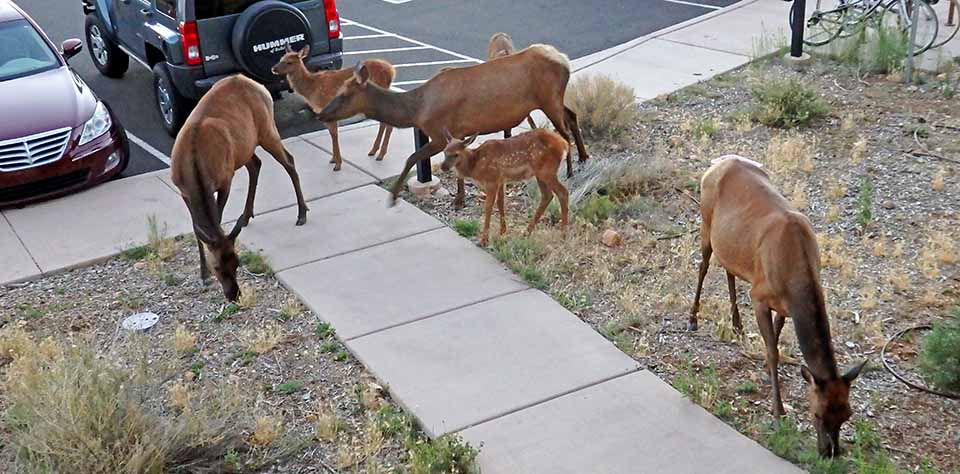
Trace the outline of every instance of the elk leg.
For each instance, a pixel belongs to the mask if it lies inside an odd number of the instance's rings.
[[[698,328],[698,322],[697,315],[700,308],[700,301],[702,290],[704,280],[709,268],[710,259],[712,255],[712,248],[707,241],[706,243],[701,243],[701,248],[702,260],[699,267],[698,281],[693,305],[688,323],[688,331],[696,331]]]
[[[759,329],[765,343],[766,362],[768,367],[772,389],[772,410],[775,417],[782,417],[785,413],[781,398],[778,374],[779,353],[778,348],[778,340],[775,334],[770,307],[762,303],[755,303],[755,312]]]
[[[537,177],[537,182],[540,192],[541,199],[533,217],[528,226],[527,231],[528,236],[531,232],[532,233],[554,196],[554,194],[549,184]]]
[[[391,191],[391,197],[389,205],[393,206],[402,188],[406,182],[407,175],[416,163],[422,160],[429,160],[429,158],[443,150],[446,145],[445,141],[430,137],[430,141],[408,157],[405,163],[402,171]],[[458,193],[457,198],[460,202],[462,208],[462,178],[458,182]],[[455,200],[454,204],[456,208],[457,201]]]
[[[244,211],[237,223],[242,227],[248,226],[249,220],[253,218],[254,214],[253,210],[255,197],[259,174],[262,165],[261,161],[255,154],[250,161],[245,166],[249,176],[249,184]]]
[[[340,171],[342,164],[342,159],[339,144],[337,122],[333,121],[334,122],[326,122],[326,126],[331,136],[333,152],[333,156],[330,162],[335,163],[333,170],[336,171]]]
[[[222,222],[223,214],[224,209],[230,194],[230,189],[229,185],[221,190],[217,190],[217,201],[218,211],[217,222],[218,224]]]
[[[482,231],[479,240],[480,246],[486,246],[488,239],[491,216],[494,204],[496,200],[497,192],[495,186],[485,186],[488,198],[484,201],[484,221]]]
[[[589,157],[584,144],[581,131],[576,113],[571,109],[565,106],[565,116],[567,124],[571,129],[578,151],[578,162],[585,162]],[[568,160],[570,159],[568,155]]]
[[[502,236],[506,234],[506,230],[507,226],[505,216],[505,185],[502,181],[498,187],[498,192],[496,197],[498,210],[500,217],[500,230],[499,235]]]
[[[571,140],[570,132],[564,119],[565,109],[557,110],[551,108],[546,109],[542,109],[555,128],[557,133],[569,144]],[[566,158],[567,166],[567,178],[573,177],[572,159],[568,151]],[[560,102],[562,108],[562,99]]]
[[[556,177],[556,173],[555,172],[550,175],[552,179],[552,190],[557,197],[561,208],[561,232],[565,237],[568,221],[569,193],[567,189]]]
[[[368,151],[368,156],[374,156],[377,152],[379,150],[384,131],[386,124],[380,123],[378,130],[378,132],[373,145],[369,152]]]
[[[389,125],[384,124],[384,137],[380,149],[380,151],[375,161],[382,161],[385,157],[388,147],[391,135],[394,127]]]
[[[510,138],[512,135],[512,129],[508,128],[503,130],[503,136],[506,140],[506,138]]]
[[[735,277],[731,272],[727,271],[728,290],[729,290],[732,315],[732,321],[734,329],[739,334],[743,334],[743,329],[740,314],[738,310]]]
[[[782,330],[784,326],[786,317],[777,312],[774,322],[775,339],[779,342],[780,335]]]
[[[278,135],[274,143],[263,145],[264,149],[276,159],[286,171],[292,182],[297,199],[298,207],[298,217],[296,223],[297,227],[306,223],[306,214],[309,209],[306,204],[303,195],[298,173],[295,167],[295,159],[283,145]]]
[[[454,209],[461,209],[465,207],[465,184],[463,178],[457,178],[457,193],[453,202]]]
[[[206,261],[206,255],[204,245],[199,236],[200,234],[198,230],[194,227],[195,234],[197,241],[199,253],[200,273],[202,285],[207,286],[209,282],[210,275],[210,271]]]

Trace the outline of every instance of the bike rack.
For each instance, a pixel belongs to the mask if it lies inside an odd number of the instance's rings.
[[[793,0],[791,31],[792,29],[791,48],[790,56],[794,58],[801,58],[803,54],[803,40],[804,30],[805,8],[805,0]]]
[[[417,162],[417,178],[420,183],[427,183],[432,181],[431,156]],[[414,132],[415,150],[418,150],[425,146],[429,141],[429,137],[421,130],[417,128],[414,128]]]

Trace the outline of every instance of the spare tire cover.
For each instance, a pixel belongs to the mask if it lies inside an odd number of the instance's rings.
[[[271,68],[279,61],[288,45],[296,51],[313,42],[312,34],[309,21],[301,11],[285,3],[274,0],[265,0],[253,4],[240,15],[233,28],[232,43],[234,54],[245,71],[252,76],[263,81],[275,81],[281,79],[271,72]]]

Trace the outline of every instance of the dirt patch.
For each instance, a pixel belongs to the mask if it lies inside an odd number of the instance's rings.
[[[699,261],[699,211],[695,201],[700,176],[712,159],[732,152],[764,163],[785,195],[812,220],[819,239],[833,340],[842,369],[868,357],[874,361],[855,383],[851,399],[856,419],[869,421],[890,458],[903,472],[956,472],[960,467],[960,403],[912,391],[878,367],[879,345],[900,329],[941,319],[960,301],[960,246],[955,235],[960,222],[960,127],[952,78],[930,78],[927,84],[909,87],[882,77],[860,78],[824,61],[803,74],[774,63],[754,65],[643,104],[627,145],[589,144],[595,163],[581,166],[570,184],[572,195],[586,189],[578,203],[580,217],[562,239],[555,220],[545,219],[530,239],[521,236],[536,201],[531,185],[517,184],[508,189],[509,234],[491,243],[490,250],[533,284],[543,288],[635,358],[686,393],[710,394],[690,397],[754,439],[766,443],[771,435],[770,390],[763,376],[762,343],[750,311],[749,284],[737,283],[747,336],[739,338],[732,331],[724,272],[714,264],[705,285],[699,333],[685,332]],[[820,95],[830,109],[825,116],[798,130],[785,130],[759,125],[750,119],[754,83],[794,77]],[[445,197],[413,202],[458,229],[476,229],[462,222],[481,221],[482,194],[469,184],[466,209],[454,211],[446,194],[454,192],[454,176],[441,173]],[[786,410],[808,439],[814,435],[807,414],[806,387],[796,364],[780,364]],[[633,187],[590,188],[591,169],[624,160],[632,161],[637,175],[624,180]],[[781,339],[781,352],[792,361],[803,361],[789,323]],[[623,236],[623,245],[602,246],[601,235],[609,228]],[[915,346],[899,348],[895,357],[914,358]],[[852,422],[842,432],[848,443],[854,436]],[[498,224],[494,216],[491,236],[497,236]]]

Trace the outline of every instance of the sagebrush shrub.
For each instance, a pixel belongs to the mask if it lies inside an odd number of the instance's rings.
[[[581,131],[586,139],[618,141],[624,138],[637,120],[638,112],[634,90],[629,86],[616,81],[605,75],[585,75],[579,77],[570,83],[566,91],[565,98],[566,105],[577,113]]]
[[[952,318],[935,325],[934,329],[923,339],[920,357],[920,368],[930,382],[935,386],[941,389],[960,393],[960,306],[953,310]]]
[[[791,128],[805,125],[815,119],[825,116],[830,109],[816,91],[804,85],[800,80],[795,78],[775,79],[764,78],[752,87],[752,93],[756,102],[751,114],[754,120],[769,126],[781,128]]]

